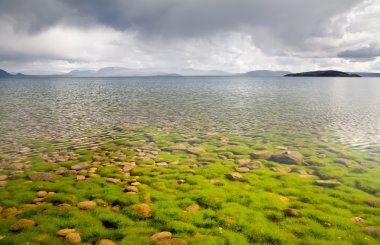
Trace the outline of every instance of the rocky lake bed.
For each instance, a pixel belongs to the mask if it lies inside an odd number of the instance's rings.
[[[239,136],[217,133],[181,132],[145,127],[124,127],[117,130],[102,143],[87,149],[74,146],[62,149],[54,149],[47,143],[23,145],[16,154],[2,154],[0,168],[0,244],[21,244],[25,241],[35,244],[63,244],[72,243],[95,244],[321,244],[379,244],[380,212],[380,174],[379,157],[350,151],[333,144],[316,140],[308,145],[282,144],[279,138],[264,137],[264,134]]]

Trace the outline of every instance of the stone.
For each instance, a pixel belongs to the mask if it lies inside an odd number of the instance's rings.
[[[217,186],[221,186],[224,185],[223,182],[222,182],[219,180],[215,179],[211,179],[210,182],[212,184]]]
[[[283,146],[276,146],[275,149],[280,150],[287,150],[287,147]]]
[[[84,210],[93,209],[97,206],[96,202],[92,201],[81,201],[83,202],[79,202],[77,206],[80,209]]]
[[[72,166],[71,167],[72,170],[81,170],[89,168],[91,166],[90,164],[86,162],[81,162],[83,163],[79,163]]]
[[[250,163],[252,161],[249,159],[238,159],[238,161],[237,161],[239,165],[246,165]]]
[[[46,197],[48,194],[46,191],[38,191],[36,195],[37,197],[42,198]]]
[[[371,207],[376,207],[374,208],[380,207],[380,205],[377,201],[377,200],[373,198],[369,198],[366,200],[366,204]]]
[[[96,173],[97,169],[96,167],[93,167],[89,169],[88,172],[89,173]]]
[[[103,239],[99,240],[99,241],[94,244],[96,245],[116,245],[116,243],[111,240],[107,239]]]
[[[130,192],[137,192],[135,193],[139,192],[138,188],[134,186],[128,186],[125,190],[125,191]]]
[[[9,229],[11,231],[19,231],[28,228],[34,227],[36,225],[35,221],[28,219],[20,219],[11,225]]]
[[[178,179],[177,182],[179,184],[184,184],[187,182],[183,179]]]
[[[352,221],[356,223],[364,223],[364,219],[360,217],[354,217],[350,219],[352,220]]]
[[[293,170],[289,167],[272,167],[271,170],[273,170],[275,172],[284,173],[288,173],[292,171]]]
[[[8,179],[8,176],[6,175],[0,175],[0,181],[4,181]]]
[[[244,166],[252,170],[255,169],[259,169],[263,167],[262,163],[259,161],[253,161],[255,162],[251,162],[245,165]]]
[[[187,245],[187,242],[185,240],[178,238],[171,238],[173,239],[168,239],[155,242],[155,245]]]
[[[66,173],[70,176],[74,176],[77,175],[77,171],[75,170],[70,170]]]
[[[328,187],[335,187],[340,185],[340,181],[339,183],[338,181],[334,179],[329,179],[331,180],[316,180],[315,184],[316,183],[318,185]]]
[[[34,203],[40,203],[44,201],[46,199],[44,198],[37,198],[32,201]]]
[[[379,229],[377,227],[371,226],[366,226],[368,227],[364,227],[363,230],[364,232],[370,235],[373,235],[374,236],[379,234]]]
[[[132,206],[131,208],[140,216],[144,218],[148,218],[152,216],[152,211],[149,205],[144,203],[142,204],[137,204]]]
[[[229,173],[231,174],[227,174],[227,178],[234,181],[241,181],[243,180],[243,176],[241,174],[237,173]]]
[[[235,171],[241,173],[245,173],[250,171],[250,169],[246,167],[235,167]]]
[[[186,206],[186,211],[187,211],[191,212],[200,210],[200,206],[197,204],[193,204],[189,205],[187,208]]]
[[[199,155],[206,152],[205,151],[203,148],[197,147],[191,147],[187,149],[188,152],[196,155]]]
[[[167,147],[168,150],[186,150],[186,145],[181,143],[171,146]]]
[[[57,230],[56,235],[64,237],[71,233],[75,233],[78,231],[75,229],[62,229],[58,231]]]
[[[115,183],[115,184],[120,182],[120,180],[119,179],[111,178],[106,178],[106,180],[105,178],[106,182],[111,183]]]
[[[253,158],[268,159],[272,156],[272,153],[271,153],[267,151],[255,151],[257,152],[253,152],[250,154]]]
[[[0,181],[0,187],[5,187],[7,185],[8,181],[4,180],[2,181]]]
[[[22,163],[13,163],[9,165],[8,168],[14,170],[22,170],[26,169],[26,164]]]
[[[157,242],[162,240],[171,239],[172,237],[172,233],[167,231],[162,231],[164,232],[160,232],[152,235],[151,238],[154,242]]]
[[[296,217],[300,216],[299,212],[295,209],[291,208],[288,208],[283,211],[285,216],[292,217]]]
[[[65,241],[68,243],[73,244],[80,243],[81,241],[81,237],[79,233],[75,232],[74,233],[70,233],[65,236]]]
[[[298,164],[302,162],[303,158],[304,158],[302,154],[296,151],[285,151],[285,152],[278,154],[273,155],[271,158],[273,161],[284,164]]]
[[[322,159],[327,157],[327,155],[322,153],[318,153],[317,156],[317,157]]]
[[[80,170],[76,172],[80,175],[84,175],[84,176],[88,175],[88,171],[86,170]]]
[[[77,181],[82,181],[86,179],[87,178],[83,175],[77,175],[76,178]]]
[[[155,164],[157,165],[155,166],[160,167],[166,167],[164,168],[168,167],[168,163],[164,162],[159,162]]]
[[[29,179],[31,179],[33,181],[52,181],[54,177],[54,175],[50,173],[46,172],[33,172],[28,175]]]

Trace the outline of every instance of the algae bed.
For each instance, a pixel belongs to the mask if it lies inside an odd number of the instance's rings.
[[[224,113],[217,108],[227,105],[223,101],[215,104],[200,100],[192,106],[187,108],[193,115],[185,122],[177,119],[189,116],[169,107],[165,109],[149,104],[150,114],[142,120],[121,120],[116,108],[115,125],[104,124],[90,127],[80,124],[86,120],[81,113],[67,115],[78,119],[69,122],[63,120],[60,138],[52,130],[40,137],[20,137],[13,141],[5,131],[6,121],[14,118],[14,114],[7,113],[3,104],[1,127],[4,136],[1,142],[0,175],[0,244],[65,244],[72,243],[95,244],[326,244],[380,244],[380,157],[375,146],[369,149],[359,149],[347,146],[330,128],[317,131],[314,127],[306,131],[299,123],[289,124],[295,118],[288,115],[289,121],[269,123],[274,116],[262,119],[267,123],[246,120],[253,112],[234,103],[235,107]],[[146,108],[142,100],[129,106],[142,115]],[[211,110],[196,113],[198,102],[203,109],[206,104],[212,106]],[[48,126],[56,129],[56,120],[44,116]],[[281,114],[292,112],[292,101]],[[168,120],[161,123],[153,121],[163,115]],[[72,99],[67,106],[74,111],[80,111],[84,108],[72,108]],[[60,113],[67,112],[62,105]],[[166,97],[173,103],[169,92]]]

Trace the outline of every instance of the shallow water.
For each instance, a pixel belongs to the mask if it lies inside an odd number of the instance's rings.
[[[169,129],[208,132],[227,132],[239,135],[253,135],[257,133],[280,135],[284,142],[291,141],[294,135],[305,137],[305,145],[308,137],[316,137],[325,141],[335,141],[355,149],[363,149],[376,154],[380,153],[380,78],[295,78],[291,77],[267,78],[233,77],[150,77],[128,78],[71,78],[38,77],[34,78],[0,79],[0,153],[12,153],[26,142],[32,140],[54,140],[57,147],[79,144],[85,147],[96,143],[97,137],[111,134],[122,124],[152,126]]]

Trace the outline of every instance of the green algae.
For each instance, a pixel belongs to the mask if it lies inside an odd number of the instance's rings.
[[[380,169],[378,156],[369,156],[366,152],[352,151],[332,142],[322,142],[313,137],[305,144],[305,135],[300,136],[294,135],[293,140],[281,141],[280,135],[233,135],[225,133],[177,132],[138,127],[118,129],[102,143],[101,138],[95,148],[55,149],[46,142],[34,145],[44,145],[47,150],[24,157],[5,158],[2,173],[9,176],[5,187],[0,187],[0,206],[3,210],[0,214],[0,244],[19,244],[27,241],[31,244],[63,244],[64,240],[55,234],[59,229],[70,228],[78,229],[84,242],[93,243],[103,238],[122,244],[149,244],[151,235],[160,231],[171,231],[174,237],[185,239],[189,244],[378,244],[380,240],[379,234],[368,234],[362,230],[368,226],[380,227]],[[52,181],[30,181],[27,174],[38,171],[53,173],[61,167],[69,168],[81,162],[87,162],[97,170],[92,174],[88,169],[83,172],[84,180],[77,180],[80,170],[74,176],[67,173],[57,174]],[[254,160],[251,153],[264,150],[273,154],[282,152],[284,148],[302,153],[305,159],[297,165],[285,165],[264,157]],[[262,167],[242,173],[243,181],[234,181],[226,178],[239,165],[239,160],[261,161]],[[37,226],[17,232],[8,231],[11,224],[23,217],[36,221]],[[80,210],[75,206],[83,200],[93,200],[98,204],[94,210]],[[151,210],[151,216],[140,215],[133,207],[143,203],[147,204]],[[59,161],[50,161],[57,150],[62,156],[74,152],[77,156]],[[300,214],[296,218],[283,215],[286,208],[296,209]],[[21,171],[6,167],[16,161],[28,166]],[[37,191],[51,192],[40,202],[35,202]],[[340,185],[321,185],[316,181],[335,179]],[[199,210],[187,211],[187,207],[194,204],[199,205]],[[131,169],[125,170],[123,163],[135,163]],[[353,222],[352,217],[360,217],[364,222]],[[129,186],[135,186],[139,192],[128,191]],[[168,163],[157,166],[161,162]]]

